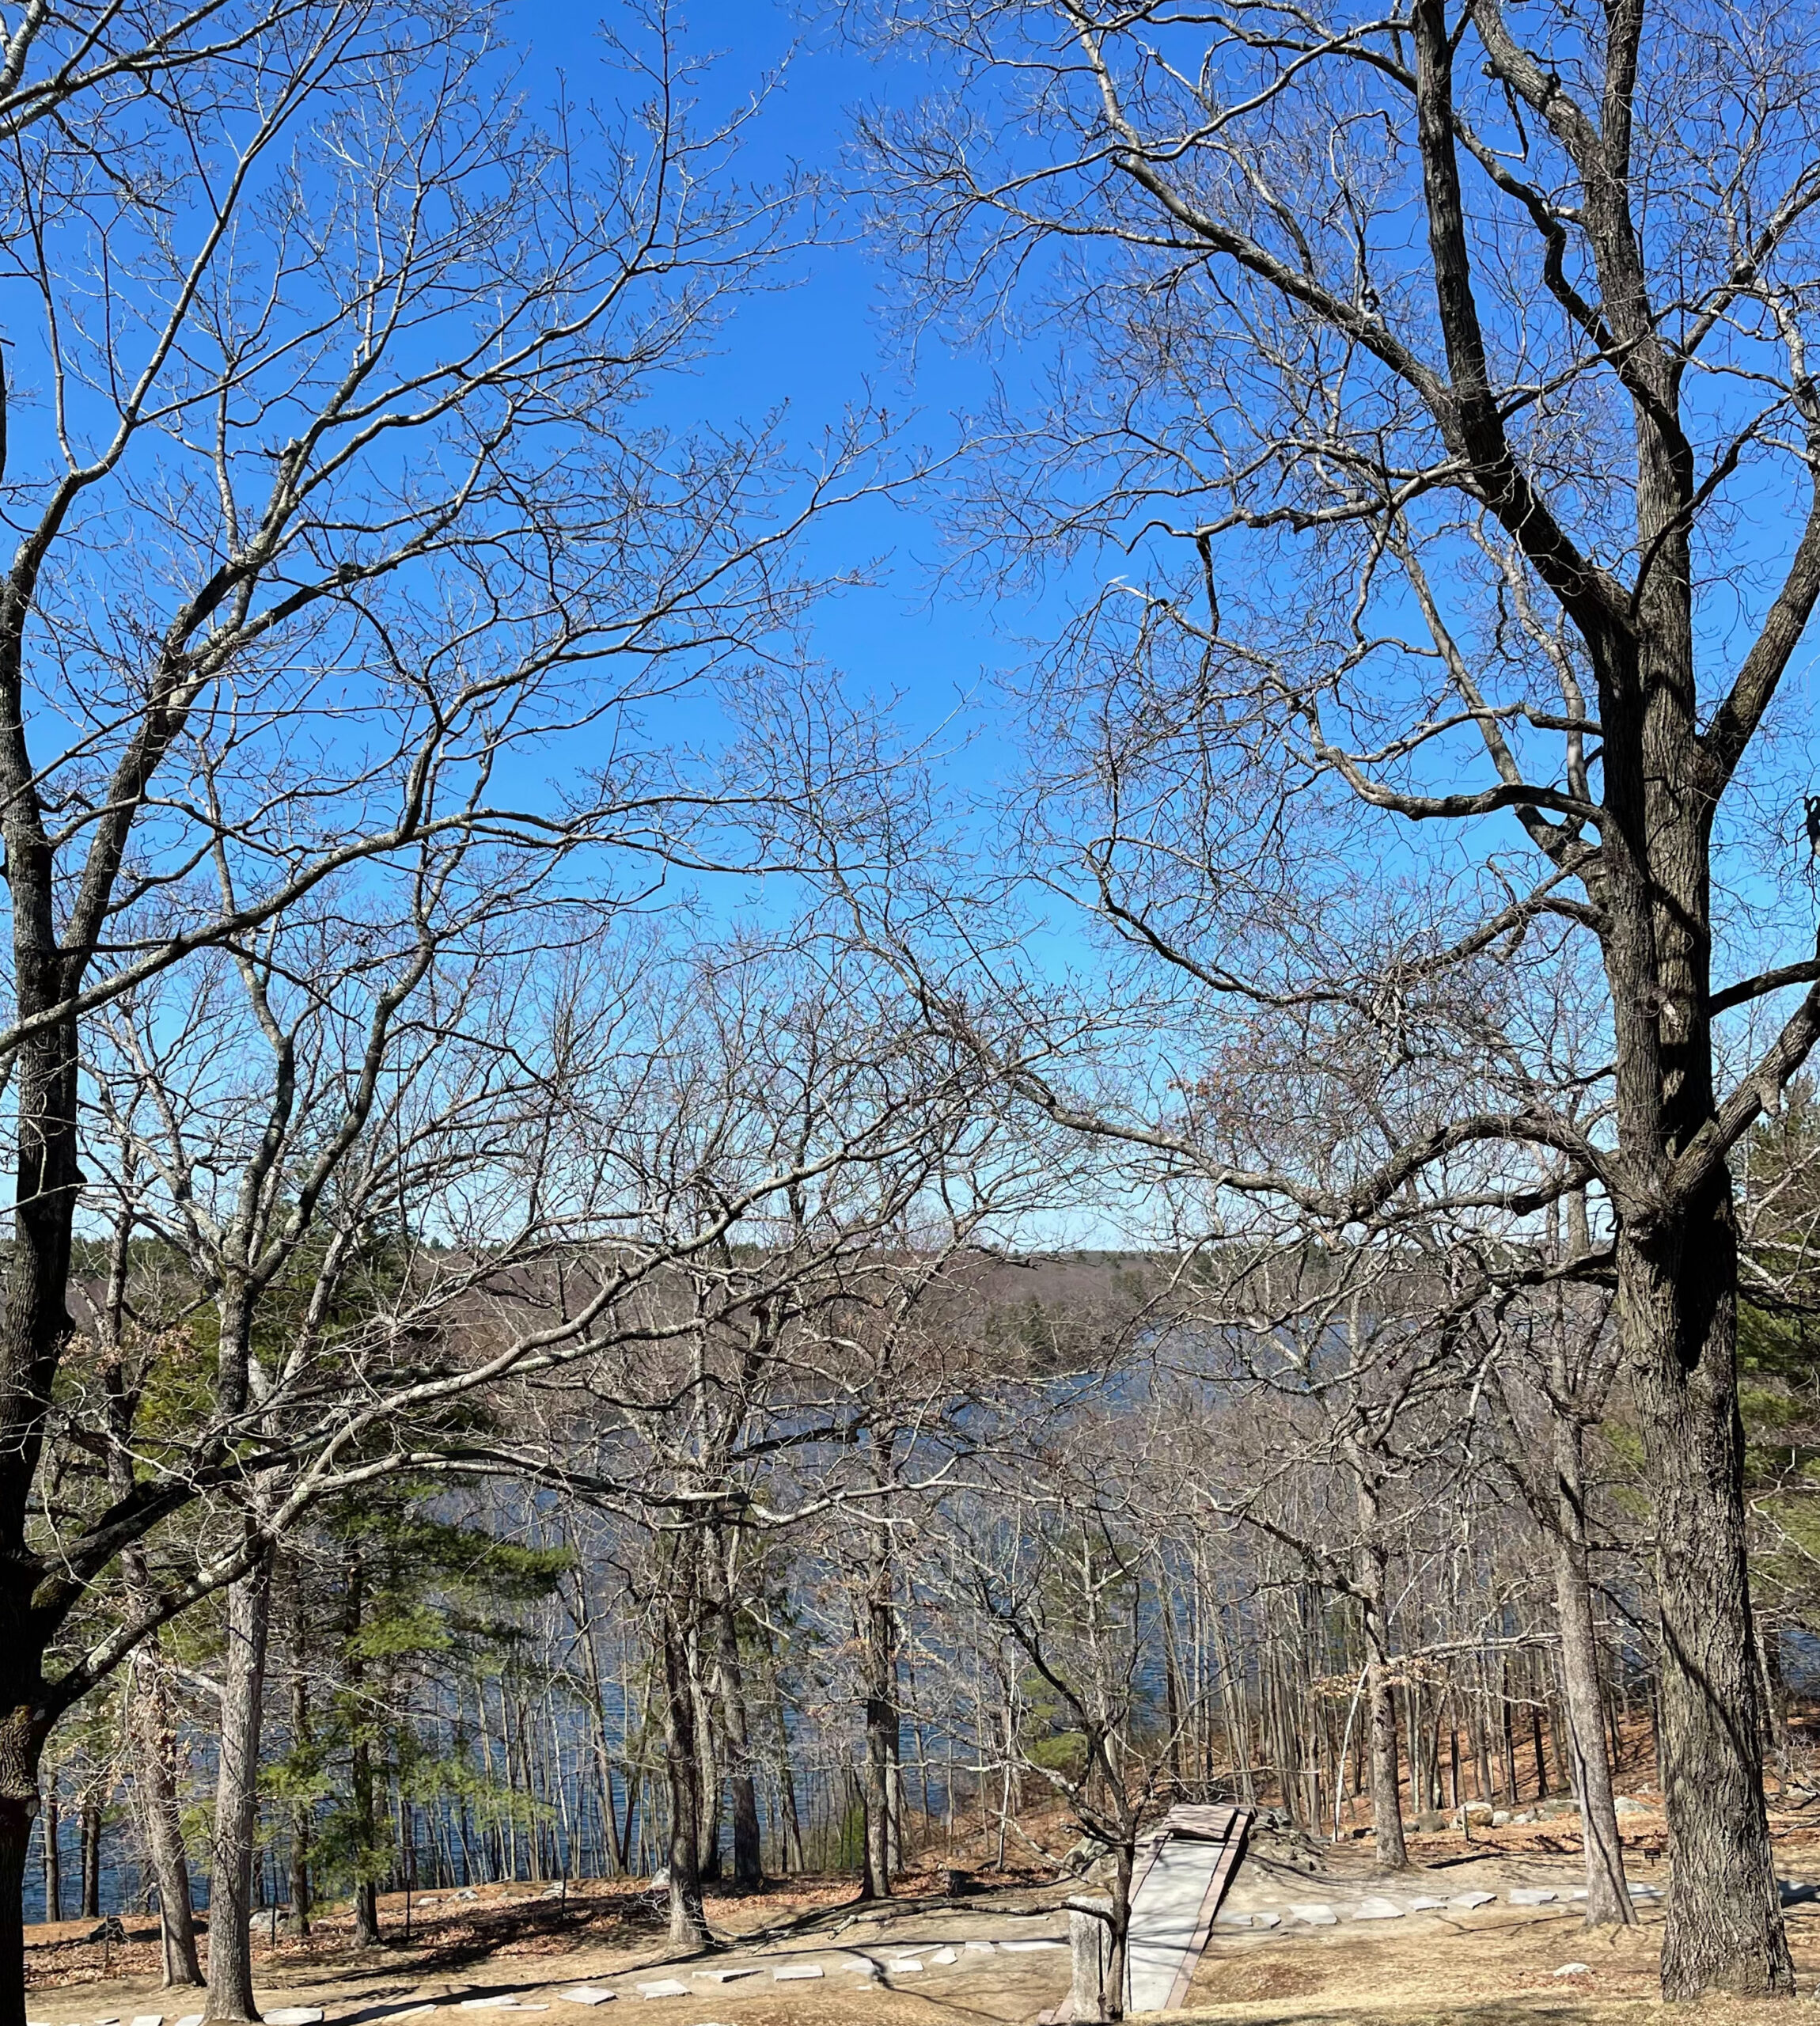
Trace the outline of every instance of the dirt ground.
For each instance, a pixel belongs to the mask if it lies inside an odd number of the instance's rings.
[[[855,1904],[851,1881],[798,1881],[760,1895],[710,1898],[710,1921],[726,1945],[711,1956],[673,1959],[662,1942],[658,1899],[628,1884],[577,1886],[554,1898],[523,1886],[416,1896],[408,1941],[402,1895],[384,1903],[385,1946],[361,1954],[331,1921],[307,1941],[268,1941],[256,1959],[261,2005],[320,2007],[328,2026],[377,2026],[411,2013],[428,2026],[508,2026],[517,2013],[462,2007],[462,2001],[494,1996],[548,2009],[525,2026],[605,2026],[627,2004],[655,2026],[969,2026],[1030,2021],[1064,1997],[1069,1974],[1065,1949],[1007,1950],[1006,1941],[1061,1940],[1072,1880],[1000,1878],[967,1899],[910,1896],[884,1908]],[[1639,1929],[1616,1937],[1589,1935],[1573,1903],[1513,1906],[1503,1895],[1519,1885],[1572,1890],[1580,1873],[1572,1835],[1543,1827],[1480,1838],[1422,1838],[1411,1846],[1418,1869],[1393,1877],[1376,1871],[1368,1844],[1321,1846],[1312,1874],[1287,1850],[1262,1844],[1240,1869],[1226,1911],[1278,1910],[1283,1924],[1271,1930],[1218,1929],[1181,2012],[1149,2017],[1247,2022],[1247,2026],[1509,2026],[1529,2020],[1625,2026],[1665,2013],[1654,1994],[1663,1909],[1646,1904]],[[125,1948],[88,1943],[85,1922],[28,1930],[32,2019],[47,2026],[95,2026],[161,2013],[166,2026],[199,2008],[197,1997],[157,1990],[155,1924],[131,1921]],[[1291,1904],[1328,1903],[1344,1914],[1367,1895],[1449,1897],[1470,1888],[1500,1895],[1483,1908],[1411,1913],[1401,1919],[1309,1927],[1287,1918]],[[1812,2003],[1820,1983],[1820,1899],[1787,1910],[1803,1998]],[[1788,1879],[1820,1884],[1820,1829],[1788,1831],[1777,1842],[1779,1869]],[[1700,2026],[1790,2019],[1786,2005],[1719,1998],[1697,2008]],[[1633,1881],[1666,1885],[1658,1836],[1645,1823],[1626,1855]],[[616,1993],[612,2010],[578,2005],[561,1994],[585,1982]],[[636,1986],[662,1978],[684,1982],[688,1995],[644,2000]],[[821,1979],[779,1982],[777,1968],[820,1965]],[[734,1971],[726,1982],[697,1973]]]

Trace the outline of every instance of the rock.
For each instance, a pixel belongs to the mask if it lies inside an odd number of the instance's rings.
[[[667,1979],[636,1984],[635,1988],[641,1999],[652,2001],[689,1994],[689,1986],[677,1979]]]
[[[946,1967],[955,1963],[959,1959],[957,1952],[951,1945],[943,1945],[931,1954],[928,1960],[932,1963]]]
[[[1289,1910],[1291,1918],[1302,1924],[1315,1925],[1337,1925],[1338,1918],[1332,1906],[1323,1904],[1291,1905]]]
[[[1409,1903],[1409,1911],[1414,1912],[1443,1910],[1447,1903],[1441,1898],[1422,1895],[1413,1899]]]
[[[668,1866],[660,1869],[652,1875],[650,1888],[654,1891],[668,1890],[671,1880]]]
[[[885,1967],[887,1973],[896,1975],[921,1973],[924,1967],[922,1961],[916,1958],[901,1958],[887,1961]]]
[[[1511,1888],[1507,1896],[1510,1904],[1519,1906],[1538,1906],[1555,1903],[1560,1895],[1554,1888]]]
[[[1274,1929],[1281,1925],[1281,1917],[1274,1911],[1253,1912],[1250,1917],[1251,1925],[1255,1929]]]
[[[617,1993],[590,1985],[582,1985],[563,1992],[559,1995],[569,2001],[591,2006],[616,2000]]]
[[[1621,1796],[1615,1797],[1613,1803],[1614,1813],[1620,1816],[1635,1815],[1654,1812],[1645,1804],[1631,1796]]]
[[[775,1981],[816,1980],[824,1978],[824,1967],[819,1963],[788,1964],[773,1970],[772,1975]]]
[[[1591,1974],[1590,1965],[1579,1962],[1570,1962],[1555,1969],[1551,1974],[1556,1977],[1578,1976]]]
[[[1468,1890],[1451,1896],[1449,1903],[1453,1906],[1469,1911],[1491,1903],[1495,1899],[1496,1895],[1487,1891]]]
[[[1494,1812],[1490,1804],[1481,1801],[1469,1802],[1456,1811],[1450,1819],[1450,1827],[1458,1829],[1492,1826]]]
[[[1404,1910],[1401,1906],[1386,1898],[1373,1896],[1363,1900],[1353,1912],[1352,1918],[1358,1922],[1404,1918]]]
[[[1533,1812],[1524,1812],[1508,1816],[1507,1819],[1512,1826],[1527,1826],[1534,1823],[1537,1818]]]
[[[1541,1821],[1553,1821],[1571,1818],[1578,1819],[1579,1811],[1577,1804],[1571,1797],[1552,1797],[1541,1802],[1534,1811],[1536,1819]]]
[[[163,2016],[160,2014],[134,2015],[129,2026],[163,2026]]]
[[[1114,1853],[1111,1845],[1090,1834],[1084,1834],[1060,1859],[1060,1869],[1071,1876],[1082,1876]]]
[[[307,2007],[291,2007],[267,2010],[263,2015],[268,2026],[319,2026],[324,2016],[323,2009]]]
[[[1450,1826],[1448,1818],[1444,1813],[1436,1811],[1425,1811],[1416,1816],[1414,1826],[1418,1833],[1433,1834],[1443,1832]]]
[[[970,1952],[991,1952],[997,1945],[992,1939],[969,1939],[964,1943],[965,1950]]]
[[[567,1896],[566,1882],[559,1881],[546,1888],[544,1891],[536,1896],[539,1900],[548,1901],[564,1899]]]
[[[1049,1939],[1029,1938],[1004,1941],[998,1945],[1009,1952],[1031,1952],[1060,1949],[1067,1947],[1067,1944],[1059,1940]]]
[[[694,1979],[720,1985],[757,1973],[757,1965],[739,1965],[696,1970],[691,1973]]]
[[[1512,1819],[1509,1811],[1495,1810],[1492,1815],[1490,1826],[1494,1829],[1500,1828],[1509,1824]]]

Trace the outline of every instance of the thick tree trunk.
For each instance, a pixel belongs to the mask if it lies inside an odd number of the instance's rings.
[[[1387,1869],[1401,1869],[1408,1865],[1399,1786],[1397,1725],[1386,1620],[1387,1557],[1378,1538],[1378,1499],[1371,1475],[1361,1458],[1353,1458],[1362,1546],[1358,1557],[1362,1626],[1366,1651],[1366,1705],[1368,1714],[1370,1777],[1374,1842],[1378,1862]]]
[[[226,1648],[222,1670],[219,1762],[210,1880],[207,2011],[210,2020],[257,2020],[260,2017],[252,1988],[251,1938],[260,1738],[270,1618],[271,1560],[264,1555],[228,1588]]]
[[[1718,1989],[1750,1994],[1792,1993],[1794,1979],[1771,1853],[1758,1753],[1762,1720],[1748,1585],[1743,1483],[1743,1436],[1736,1394],[1735,1358],[1736,1250],[1729,1179],[1722,1171],[1701,1215],[1644,1235],[1626,1229],[1618,1246],[1621,1329],[1632,1373],[1653,1500],[1662,1664],[1661,1748],[1673,1881],[1662,1959],[1663,1995],[1671,2001]]]

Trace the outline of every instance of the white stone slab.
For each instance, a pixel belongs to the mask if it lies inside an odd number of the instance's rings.
[[[1519,1906],[1540,1906],[1556,1902],[1558,1897],[1557,1891],[1552,1888],[1519,1887],[1511,1889],[1507,1895],[1510,1904]]]
[[[1222,1913],[1216,1917],[1216,1925],[1223,1927],[1249,1930],[1253,1924],[1252,1916],[1247,1912]]]
[[[885,1966],[886,1973],[897,1975],[921,1973],[924,1967],[921,1960],[914,1957],[889,1960]]]
[[[1253,1911],[1250,1917],[1251,1925],[1255,1929],[1273,1929],[1281,1925],[1281,1916],[1274,1911]]]
[[[1661,1888],[1651,1884],[1642,1883],[1632,1883],[1629,1887],[1629,1894],[1634,1899],[1659,1899],[1663,1896]]]
[[[176,2026],[204,2026],[206,2014],[199,2013],[180,2017],[176,2022]]]
[[[1002,1949],[1015,1952],[1032,1952],[1066,1948],[1067,1944],[1060,1940],[1030,1938],[1004,1941],[998,1944]]]
[[[774,1969],[772,1975],[775,1981],[821,1979],[825,1972],[820,1963],[805,1964],[787,1965]]]
[[[694,1979],[722,1985],[738,1979],[757,1975],[757,1965],[737,1965],[698,1969],[691,1973]]]
[[[306,2007],[290,2007],[268,2010],[263,2015],[267,2026],[319,2026],[325,2016],[322,2009]]]
[[[1361,1902],[1353,1912],[1352,1918],[1358,1922],[1404,1918],[1404,1909],[1396,1903],[1383,1897],[1371,1897]]]
[[[988,1939],[969,1939],[963,1944],[964,1949],[969,1952],[992,1952],[997,1945],[994,1941]]]
[[[1448,1904],[1469,1911],[1491,1903],[1496,1899],[1495,1893],[1483,1891],[1469,1890],[1451,1896]]]
[[[1302,1924],[1322,1926],[1337,1924],[1338,1917],[1332,1906],[1323,1904],[1292,1904],[1289,1910],[1291,1918]]]
[[[1556,1977],[1575,1976],[1591,1974],[1589,1964],[1579,1962],[1570,1962],[1555,1969],[1551,1974]]]
[[[1445,1899],[1431,1895],[1419,1895],[1409,1902],[1409,1911],[1414,1912],[1443,1910],[1447,1903]]]
[[[673,1979],[668,1979],[639,1983],[635,1987],[640,1998],[648,2001],[691,1994],[689,1986]]]
[[[617,1993],[589,1985],[582,1985],[563,1992],[559,1995],[569,2001],[591,2006],[617,1999]]]
[[[160,2014],[134,2015],[131,2021],[131,2026],[163,2026],[163,2015]]]
[[[959,1960],[957,1952],[950,1945],[945,1944],[934,1952],[927,1959],[931,1963],[946,1967],[957,1963]]]

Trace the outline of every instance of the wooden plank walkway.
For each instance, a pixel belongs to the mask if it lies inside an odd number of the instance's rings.
[[[1242,1856],[1253,1817],[1250,1810],[1214,1806],[1179,1806],[1171,1810],[1151,1838],[1151,1849],[1134,1880],[1127,1951],[1127,2009],[1132,2012],[1158,2010],[1182,2005],[1195,1967],[1207,1944],[1219,1907]]]

